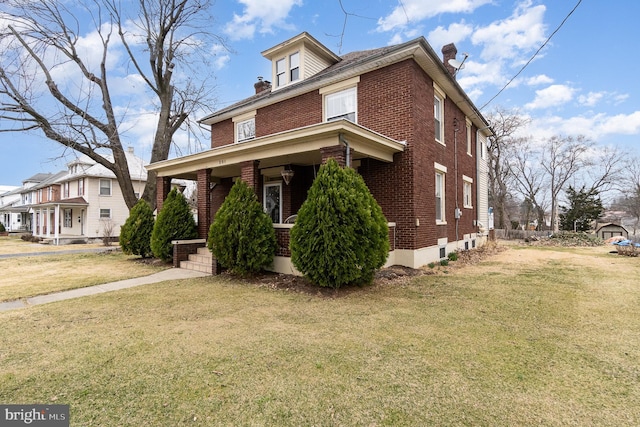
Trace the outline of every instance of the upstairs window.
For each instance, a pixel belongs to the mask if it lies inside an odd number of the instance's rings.
[[[111,196],[111,180],[109,179],[100,179],[99,186],[99,195],[102,196]]]
[[[464,207],[469,209],[473,208],[472,197],[472,189],[473,179],[469,177],[463,175],[463,203]]]
[[[439,142],[444,143],[443,133],[443,100],[437,93],[434,97],[434,120],[435,136],[435,140]]]
[[[470,123],[466,123],[466,131],[467,153],[468,155],[472,155],[472,134],[471,136],[472,127]]]
[[[77,192],[78,196],[83,196],[84,194],[84,179],[82,178],[78,180],[78,188]]]
[[[285,58],[283,58],[276,61],[276,86],[279,87],[284,86],[286,83],[286,69]]]
[[[241,142],[256,138],[255,137],[255,118],[249,118],[251,119],[241,121],[236,123],[237,131],[237,142]]]
[[[289,70],[290,68],[289,77],[289,81],[292,82],[296,81],[300,79],[300,56],[299,52],[295,52],[295,53],[289,56]]]
[[[346,119],[356,123],[357,100],[357,92],[355,87],[351,87],[351,88],[325,95],[325,105],[326,121]]]

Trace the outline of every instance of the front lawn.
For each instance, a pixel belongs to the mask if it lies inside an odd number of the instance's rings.
[[[608,247],[571,249],[512,248],[477,264],[402,281],[382,281],[371,287],[318,294],[277,289],[222,276],[161,283],[4,313],[0,313],[0,403],[70,403],[72,426],[278,426],[569,425],[640,425],[640,264],[639,259],[607,254]]]

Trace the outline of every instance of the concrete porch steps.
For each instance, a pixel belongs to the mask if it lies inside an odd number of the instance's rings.
[[[213,270],[212,266],[213,260],[212,253],[206,248],[198,248],[196,254],[189,255],[188,260],[180,262],[180,268],[183,269],[201,272],[211,274]]]

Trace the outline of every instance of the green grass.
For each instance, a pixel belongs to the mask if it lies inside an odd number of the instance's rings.
[[[452,269],[446,274],[421,276],[409,282],[381,283],[367,288],[341,290],[330,297],[268,288],[220,277],[162,283],[0,314],[0,403],[70,403],[72,426],[282,426],[563,425],[640,425],[640,283],[640,259],[602,254],[604,248],[569,251],[530,248],[506,251],[477,265]]]

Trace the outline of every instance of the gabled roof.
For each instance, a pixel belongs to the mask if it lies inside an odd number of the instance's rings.
[[[54,184],[58,183],[61,178],[67,175],[67,171],[61,171],[54,174],[49,174],[50,176],[46,179],[42,181],[38,184],[31,187],[26,188],[21,192],[27,192],[47,187]]]
[[[31,177],[26,179],[22,181],[24,186],[25,183],[39,183],[49,178],[54,174],[50,173],[37,173]]]
[[[115,178],[115,174],[104,166],[85,155],[81,155],[77,158],[67,164],[70,166],[76,165],[80,166],[79,170],[73,173],[69,172],[65,176],[60,178],[59,182],[75,179],[82,177],[111,178]],[[147,177],[147,172],[144,166],[144,162],[141,158],[136,156],[132,151],[126,151],[125,154],[132,180],[146,181]],[[113,162],[113,157],[107,154],[105,157],[109,162]]]
[[[252,110],[282,101],[320,88],[335,83],[408,59],[412,59],[416,61],[474,123],[478,127],[487,130],[489,124],[447,69],[440,58],[423,36],[401,44],[369,50],[348,53],[341,57],[340,61],[328,67],[314,75],[297,83],[290,84],[275,91],[266,90],[204,117],[198,121],[205,124],[214,124]]]

